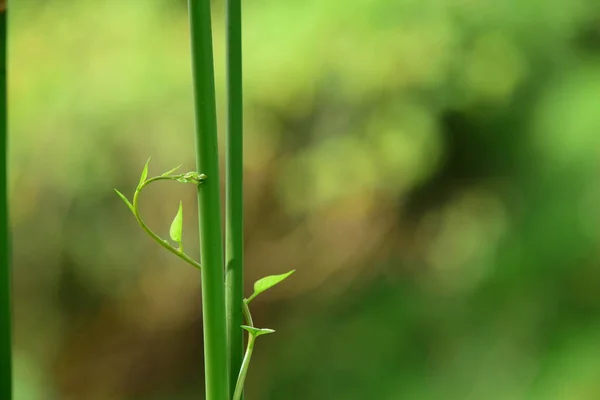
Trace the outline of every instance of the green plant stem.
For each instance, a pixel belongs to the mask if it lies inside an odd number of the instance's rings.
[[[241,0],[227,0],[227,118],[226,187],[226,300],[228,329],[229,371],[230,390],[233,392],[236,386],[236,376],[241,367],[243,355],[243,331],[240,327],[243,322],[242,305],[243,297],[243,123],[242,80],[242,59]]]
[[[245,355],[244,354],[243,360],[239,367],[239,371],[235,371],[237,374],[237,379],[234,388],[234,393],[233,400],[241,400],[243,397],[243,392],[246,375],[248,370],[253,350],[256,337],[248,332],[248,343]],[[254,327],[253,320],[248,304],[247,299],[242,299],[243,310],[243,314],[246,320],[248,326]]]
[[[233,397],[233,400],[240,400],[242,396],[243,392],[244,384],[249,366],[253,351],[256,338],[256,336],[249,334],[248,344],[245,355],[243,359],[237,380]]]
[[[253,321],[249,308],[247,299],[244,299],[243,302],[243,313],[246,320],[247,325],[254,327]]]
[[[205,384],[206,400],[229,400],[228,365],[227,337],[224,286],[223,241],[222,237],[218,153],[212,38],[210,0],[189,0],[193,81],[196,128],[196,151],[197,171],[205,173],[207,177],[203,184],[198,186],[199,225],[200,239],[200,259],[202,266],[202,295],[205,367]]]
[[[1,0],[0,21],[0,282],[0,399],[12,400],[12,367],[11,334],[12,322],[11,299],[10,250],[9,235],[8,211],[7,156],[7,101],[6,58],[7,31],[6,2]]]
[[[164,248],[190,264],[196,268],[201,270],[201,266],[200,264],[178,249],[171,245],[165,240],[156,235],[144,222],[139,212],[138,201],[142,190],[148,185],[153,182],[161,180],[174,180],[173,176],[159,176],[148,179],[137,188],[134,194],[132,203],[134,215],[139,224],[146,232],[150,236],[159,244]]]

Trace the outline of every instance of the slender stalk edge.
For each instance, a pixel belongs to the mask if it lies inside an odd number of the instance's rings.
[[[248,332],[248,342],[245,354],[237,372],[237,377],[233,391],[233,400],[239,400],[243,399],[243,393],[246,377],[253,351],[256,338],[257,337],[250,332]],[[254,325],[247,299],[242,299],[243,313],[245,319],[248,326],[254,327]]]
[[[6,1],[2,0],[0,4],[0,284],[0,398],[8,400],[12,399],[12,365],[11,332],[12,326],[11,293],[10,252],[8,212],[8,193],[7,150],[8,143],[7,132],[7,59],[6,55],[7,39],[7,22]]]
[[[243,251],[243,117],[242,84],[242,41],[241,0],[227,0],[227,37],[226,41],[227,55],[227,125],[226,170],[226,299],[228,334],[229,362],[229,382],[231,394],[236,390],[236,378],[242,366],[243,352],[243,331],[241,327],[243,320],[242,308],[243,304]]]
[[[254,335],[249,335],[247,348],[236,382],[236,386],[234,390],[233,400],[241,400],[243,395],[243,390],[246,377],[253,351],[256,338]]]
[[[207,175],[205,182],[198,187],[198,194],[201,272],[202,276],[202,299],[204,331],[205,381],[206,400],[229,400],[227,336],[224,289],[223,243],[221,227],[220,193],[214,75],[210,0],[188,0],[190,22],[194,97],[196,128],[196,149],[197,171]]]

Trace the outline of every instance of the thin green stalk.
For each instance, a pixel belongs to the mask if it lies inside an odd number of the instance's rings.
[[[242,325],[242,328],[248,332],[248,343],[241,367],[239,372],[234,391],[233,400],[241,400],[243,393],[245,382],[255,343],[257,337],[262,335],[274,333],[275,331],[271,329],[261,329],[257,328],[252,325]],[[243,299],[244,313],[249,324],[252,324],[252,319],[248,305],[248,301]]]
[[[1,0],[0,5],[0,399],[12,400],[12,362],[11,339],[12,317],[10,292],[11,294],[10,253],[8,213],[7,156],[7,90],[6,67],[7,23],[6,2]]]
[[[205,182],[198,187],[199,220],[203,310],[206,400],[229,400],[227,336],[224,287],[223,243],[221,225],[221,218],[217,132],[212,41],[210,0],[189,0],[190,27],[191,31],[192,61],[196,129],[197,171],[206,174]]]
[[[246,320],[246,324],[251,327],[254,327],[254,325],[252,317],[249,309],[248,302],[245,298],[243,301],[243,313]]]
[[[230,389],[232,393],[236,386],[236,377],[241,366],[243,355],[243,331],[240,326],[243,322],[242,306],[243,296],[243,113],[242,90],[242,43],[241,20],[241,0],[227,0],[227,99],[228,105],[227,126],[226,189],[226,301],[228,330],[229,372]]]
[[[253,351],[255,342],[256,340],[256,336],[249,334],[248,343],[245,355],[243,359],[237,380],[235,390],[233,397],[233,400],[239,400],[242,398],[244,385],[245,380],[249,366]]]

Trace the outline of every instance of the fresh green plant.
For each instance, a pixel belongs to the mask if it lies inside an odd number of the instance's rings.
[[[181,202],[177,213],[170,228],[170,238],[177,243],[178,247],[175,247],[166,240],[161,238],[147,226],[141,217],[138,205],[139,197],[143,189],[153,182],[164,180],[170,180],[185,183],[192,183],[198,185],[207,177],[203,174],[199,174],[193,171],[183,174],[173,174],[180,166],[172,169],[158,176],[147,178],[150,159],[148,159],[144,168],[138,185],[134,193],[132,202],[129,202],[126,196],[116,189],[115,191],[133,213],[140,226],[158,243],[170,252],[181,258],[199,270],[201,265],[183,252],[182,237],[183,213]]]
[[[241,0],[227,0],[227,69],[228,109],[226,175],[226,258],[224,264],[221,222],[218,152],[210,0],[190,0],[189,4],[196,125],[196,151],[197,170],[175,175],[177,167],[158,176],[148,178],[149,158],[146,163],[131,202],[120,192],[114,189],[131,211],[139,224],[150,237],[167,250],[201,271],[204,327],[206,394],[206,400],[241,400],[246,376],[257,337],[275,331],[255,327],[250,313],[249,304],[259,294],[282,281],[294,272],[263,278],[255,283],[253,294],[246,300],[243,295],[243,140]],[[162,180],[196,184],[198,196],[201,259],[202,265],[184,252],[182,240],[183,222],[183,210],[181,202],[169,231],[172,244],[151,230],[144,222],[139,212],[138,201],[142,190],[150,184]],[[248,345],[242,359],[243,341],[242,328],[248,332]],[[242,324],[245,317],[246,325]]]
[[[190,183],[200,187],[206,183],[207,175],[193,171],[180,174],[174,174],[179,167],[174,168],[160,175],[148,178],[148,172],[150,159],[149,158],[144,167],[138,184],[134,192],[131,203],[126,196],[115,188],[115,191],[131,211],[138,223],[149,236],[161,246],[197,269],[202,270],[201,264],[184,252],[183,241],[183,208],[180,202],[177,212],[170,226],[169,235],[172,243],[162,238],[148,227],[141,216],[139,208],[139,198],[144,188],[155,182],[168,180],[183,183]],[[233,400],[241,400],[244,384],[257,336],[275,332],[275,330],[255,327],[250,310],[249,305],[257,296],[283,281],[295,272],[295,269],[284,274],[268,276],[257,281],[254,285],[254,291],[250,297],[242,299],[240,310],[246,321],[246,325],[238,325],[234,327],[241,332],[244,328],[248,333],[248,342],[243,361],[236,373],[237,378],[233,390]],[[221,282],[222,288],[225,283]]]
[[[12,368],[11,339],[12,317],[10,293],[11,293],[10,254],[8,214],[7,183],[7,88],[6,73],[6,35],[7,31],[6,6],[5,1],[0,1],[0,398],[10,400],[12,396]]]

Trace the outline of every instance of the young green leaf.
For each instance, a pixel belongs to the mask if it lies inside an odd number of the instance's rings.
[[[182,164],[162,174],[161,176],[166,176],[170,175],[178,169],[181,168]]]
[[[150,159],[149,157],[146,163],[142,172],[138,186],[138,188],[144,183],[148,175],[148,168],[151,157]]]
[[[125,203],[131,211],[131,212],[135,214],[134,208],[133,206],[126,197],[127,196],[123,195],[120,191],[119,192],[116,188],[114,189],[117,194]]]
[[[263,328],[264,329],[252,327],[245,325],[241,325],[241,327],[250,333],[253,337],[257,337],[263,335],[273,333],[275,332],[275,330]]]
[[[180,202],[179,208],[177,213],[173,221],[170,228],[170,233],[171,239],[179,244],[180,250],[182,246],[182,226],[183,222],[182,207],[182,202]]]
[[[287,278],[295,272],[295,269],[287,273],[279,275],[268,276],[257,281],[254,285],[254,293],[247,299],[247,303],[249,303],[257,296],[261,293],[265,291],[278,284]]]

